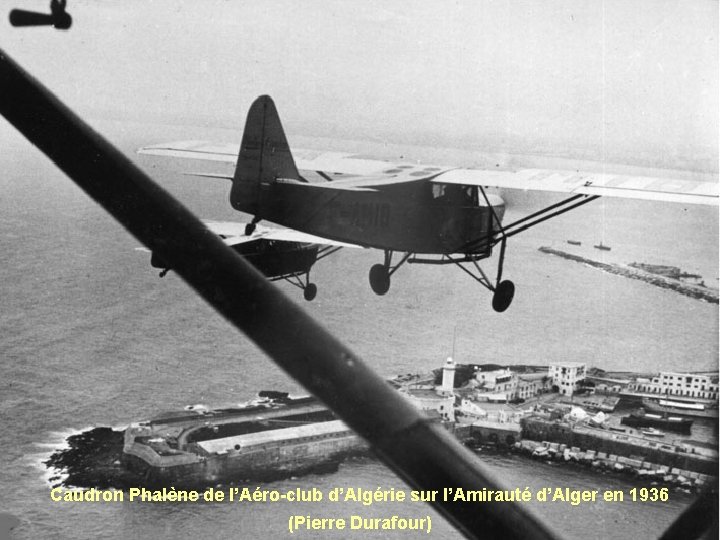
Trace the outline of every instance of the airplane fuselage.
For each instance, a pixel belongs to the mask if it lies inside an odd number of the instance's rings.
[[[492,210],[476,192],[461,192],[458,187],[431,183],[426,179],[412,179],[398,182],[388,181],[384,183],[341,181],[325,184],[312,184],[289,181],[278,181],[250,186],[241,182],[235,185],[231,194],[231,204],[235,209],[253,214],[257,217],[304,232],[331,239],[387,250],[427,254],[476,253],[488,250],[487,246],[481,247],[468,245],[491,235],[493,231],[493,210],[500,220],[504,212],[504,205],[499,197],[491,198]]]

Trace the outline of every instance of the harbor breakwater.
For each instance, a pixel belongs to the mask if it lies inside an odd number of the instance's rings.
[[[636,267],[614,263],[605,263],[544,246],[539,248],[539,251],[573,261],[585,264],[609,273],[633,279],[640,280],[658,287],[672,290],[689,297],[717,304],[720,302],[718,290],[703,286],[684,282],[680,280],[642,270]]]
[[[593,452],[597,456],[601,455],[606,460],[609,456],[622,457],[626,460],[631,460],[626,465],[637,470],[644,468],[643,463],[652,463],[656,468],[660,467],[701,474],[713,477],[718,477],[718,461],[707,457],[690,453],[661,441],[653,441],[607,430],[572,425],[567,422],[552,421],[534,417],[521,419],[522,435],[523,440],[546,441]]]
[[[498,448],[518,449],[532,455],[537,448],[546,448],[549,456],[616,472],[635,473],[641,476],[650,475],[659,482],[685,484],[683,477],[693,483],[685,487],[698,487],[718,480],[718,461],[686,453],[664,443],[637,439],[605,430],[592,430],[582,427],[535,417],[522,419],[521,423],[480,421],[470,424],[448,423],[444,425],[459,441],[470,447],[488,446]],[[46,463],[48,467],[63,473],[50,479],[54,485],[122,489],[145,484],[148,480],[129,467],[123,457],[123,432],[105,428],[94,429],[68,438],[68,448],[54,453]],[[327,473],[337,470],[340,461],[334,461],[309,472]],[[284,475],[271,475],[261,479],[265,481],[280,479]],[[218,477],[214,483],[223,483],[229,479]]]

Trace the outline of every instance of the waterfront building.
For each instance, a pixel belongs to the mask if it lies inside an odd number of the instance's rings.
[[[632,382],[630,379],[623,379],[607,377],[603,377],[595,375],[586,376],[586,384],[593,389],[595,393],[606,394],[617,394],[627,389]]]
[[[536,396],[549,390],[548,383],[550,380],[546,373],[536,373],[534,374],[527,374],[519,375],[515,394],[515,398],[525,400]]]
[[[586,364],[575,362],[558,362],[550,364],[548,374],[552,381],[553,391],[557,390],[561,395],[572,396],[575,391],[577,391],[579,382],[586,378]]]
[[[487,371],[477,371],[468,386],[473,388],[475,398],[481,401],[502,402],[508,402],[519,399],[526,400],[549,390],[549,379],[546,373],[527,373],[519,374],[509,369],[499,369]]]
[[[414,388],[406,389],[402,394],[416,407],[428,416],[432,418],[439,418],[444,421],[455,422],[454,412],[455,404],[455,397],[453,394],[447,395],[442,395],[434,390]]]
[[[716,444],[702,441],[690,440],[682,440],[677,443],[680,448],[684,449],[684,451],[691,454],[695,454],[711,458],[717,460],[718,458],[718,449]]]
[[[478,383],[476,390],[478,399],[495,402],[508,402],[515,398],[518,385],[518,375],[508,369],[500,369],[489,371],[476,371],[475,378]]]
[[[486,418],[488,415],[488,411],[479,406],[476,402],[470,400],[465,398],[460,399],[460,404],[458,408],[462,415],[473,418]]]
[[[651,379],[645,378],[638,378],[628,386],[628,391],[665,396],[678,396],[716,401],[718,397],[718,374],[705,375],[701,374],[669,372],[662,372]]]

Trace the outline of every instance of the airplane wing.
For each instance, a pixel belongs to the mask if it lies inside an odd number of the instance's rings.
[[[408,180],[426,178],[435,183],[469,185],[509,189],[529,190],[674,202],[689,204],[718,205],[718,182],[679,179],[668,177],[653,177],[564,170],[524,169],[516,171],[507,171],[455,168],[408,163],[395,163],[346,153],[305,150],[292,150],[299,170],[320,172],[330,181],[333,175],[352,176],[371,176],[374,183],[381,183],[383,179]],[[140,148],[139,153],[175,157],[232,162],[236,162],[240,146],[231,144],[216,144],[199,141],[184,141]],[[203,176],[228,177],[212,174]],[[366,186],[361,183],[356,189]]]
[[[362,246],[344,242],[340,242],[289,229],[282,229],[266,227],[258,225],[255,231],[250,235],[245,234],[245,223],[235,222],[226,222],[207,220],[202,221],[211,231],[219,236],[226,245],[236,245],[247,242],[260,239],[288,242],[308,243],[338,247],[361,248]]]
[[[690,204],[718,205],[718,183],[657,177],[607,174],[555,170],[528,169],[515,172],[473,170],[469,169],[455,169],[441,174],[430,181],[437,183],[471,185],[477,186],[603,196],[662,201]]]
[[[293,148],[292,152],[298,169],[308,171],[321,171],[330,174],[338,173],[345,175],[375,175],[382,174],[383,170],[394,167],[392,163],[379,160],[362,158],[350,153],[336,152],[326,152]],[[239,144],[219,144],[202,141],[181,141],[143,147],[137,151],[142,154],[233,163],[236,163],[239,152]],[[202,176],[217,177],[210,173]]]

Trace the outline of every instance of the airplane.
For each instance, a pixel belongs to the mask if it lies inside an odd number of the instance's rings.
[[[391,277],[404,263],[456,265],[493,294],[492,306],[496,312],[504,312],[512,302],[515,291],[514,282],[502,278],[507,239],[542,222],[605,196],[718,206],[718,184],[713,182],[554,170],[527,169],[516,171],[495,171],[388,162],[342,153],[295,150],[298,162],[293,157],[274,103],[270,96],[262,95],[255,100],[249,110],[240,147],[196,141],[186,141],[142,147],[138,153],[236,163],[234,174],[191,173],[201,177],[231,180],[230,203],[234,209],[255,216],[245,229],[245,235],[252,235],[258,222],[264,220],[318,237],[320,242],[337,242],[382,250],[385,261],[370,268],[369,279],[372,290],[379,296],[389,291]],[[506,202],[496,194],[488,192],[489,188],[548,191],[568,194],[566,198],[508,224],[503,224]],[[500,248],[495,278],[491,279],[477,263],[491,256],[493,248],[499,244]],[[395,264],[392,259],[396,253],[401,254]]]
[[[317,285],[310,281],[310,271],[316,262],[334,253],[343,247],[356,247],[351,244],[332,242],[293,230],[262,227],[246,235],[246,224],[234,222],[222,222],[205,220],[204,225],[221,238],[226,245],[241,255],[251,264],[271,281],[283,280],[301,289],[305,300],[313,301],[317,293]],[[136,248],[137,250],[151,253],[151,266],[161,270],[158,276],[163,277],[173,268],[158,255],[145,248]]]

